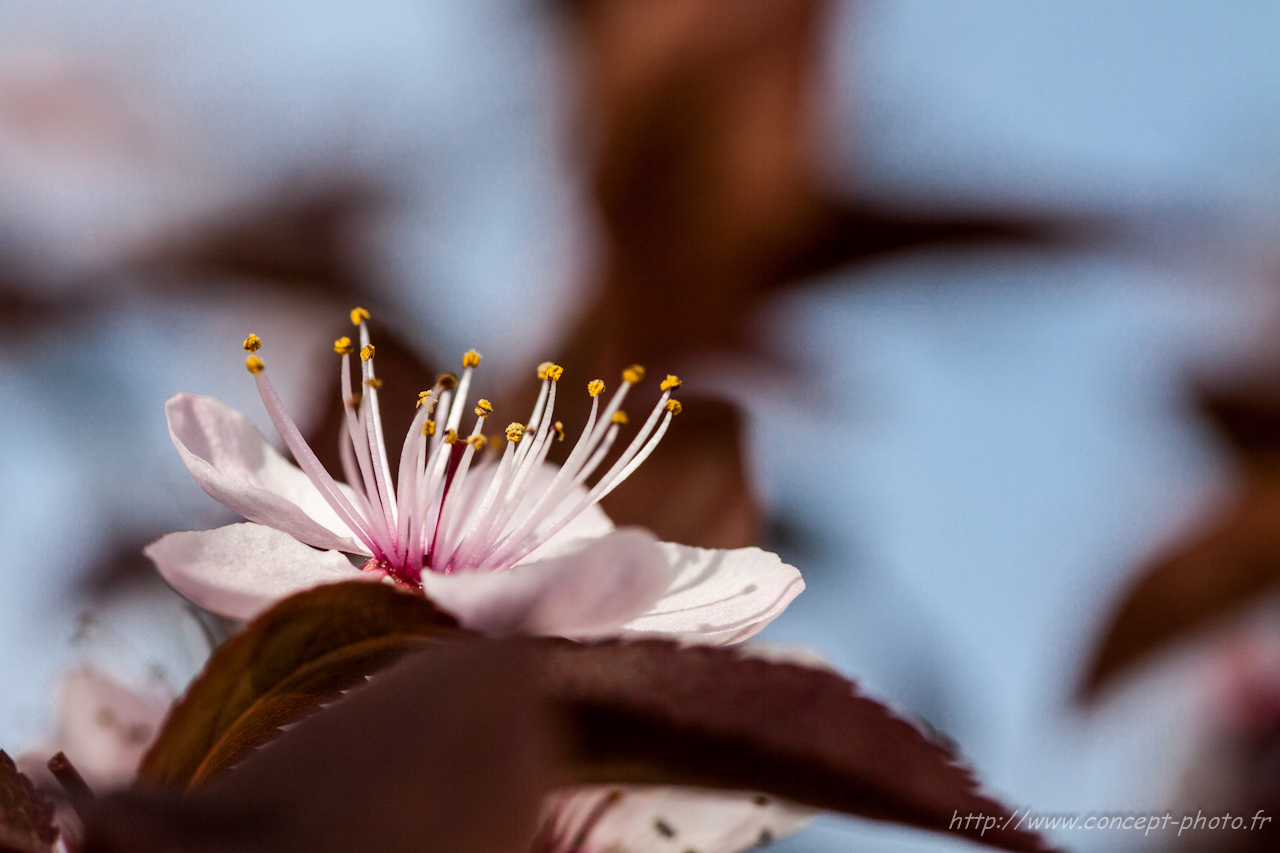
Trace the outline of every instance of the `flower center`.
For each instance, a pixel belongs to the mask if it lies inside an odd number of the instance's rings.
[[[653,452],[681,407],[670,395],[682,383],[670,375],[661,384],[661,398],[628,445],[589,489],[584,486],[606,459],[628,417],[620,408],[630,388],[644,378],[644,369],[635,364],[622,372],[622,383],[601,411],[604,382],[596,378],[587,384],[592,411],[573,449],[550,482],[537,476],[554,442],[564,438],[563,424],[553,419],[557,390],[565,371],[551,361],[538,365],[539,394],[528,422],[511,422],[497,440],[506,439],[501,454],[481,430],[495,409],[487,399],[475,402],[473,427],[465,436],[460,432],[474,371],[482,359],[474,349],[463,355],[461,377],[443,374],[432,389],[419,393],[415,417],[403,443],[397,474],[393,480],[383,433],[378,394],[382,384],[374,372],[376,349],[370,340],[367,310],[355,308],[350,319],[359,330],[360,391],[353,389],[351,357],[357,348],[348,336],[335,340],[334,351],[341,356],[341,389],[344,411],[339,450],[346,484],[337,483],[321,464],[282,405],[257,352],[262,343],[254,334],[245,339],[246,367],[253,376],[269,415],[297,462],[352,533],[372,554],[364,569],[384,572],[400,583],[419,586],[423,571],[505,570],[522,560],[622,483]]]

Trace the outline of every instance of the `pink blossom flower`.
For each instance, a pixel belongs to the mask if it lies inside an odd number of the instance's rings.
[[[543,822],[531,853],[683,853],[692,849],[702,853],[732,853],[762,846],[798,831],[813,817],[815,811],[759,794],[704,791],[692,788],[636,786],[589,786],[559,791],[545,801]]]
[[[497,635],[518,632],[579,637],[653,633],[713,644],[739,642],[765,627],[805,587],[797,570],[761,549],[710,550],[660,542],[641,529],[616,529],[597,504],[632,473],[656,448],[681,406],[671,395],[681,382],[668,375],[657,404],[616,459],[597,477],[627,421],[620,405],[645,372],[636,365],[624,371],[622,384],[602,407],[603,381],[590,381],[591,414],[562,467],[545,462],[553,443],[565,435],[553,412],[563,370],[550,362],[539,366],[540,392],[529,421],[505,427],[505,446],[498,455],[482,431],[494,408],[487,400],[467,402],[479,353],[466,353],[460,378],[447,375],[419,396],[417,414],[403,442],[398,471],[393,478],[382,429],[375,355],[363,309],[354,309],[351,320],[359,328],[359,349],[346,337],[337,340],[345,417],[340,449],[345,484],[326,471],[280,403],[252,334],[246,342],[247,365],[273,423],[298,465],[288,462],[241,413],[212,398],[180,393],[165,403],[171,437],[185,466],[208,494],[249,521],[212,530],[173,532],[145,549],[171,586],[205,609],[245,620],[280,598],[318,584],[359,578],[386,579],[423,592],[469,627]],[[360,394],[352,387],[352,354],[359,351]],[[469,433],[462,432],[468,408],[475,420]],[[358,569],[346,555],[366,558]]]
[[[143,756],[155,738],[174,697],[161,685],[127,686],[89,665],[82,664],[65,672],[61,679],[56,709],[55,729],[50,740],[35,747],[18,759],[19,768],[36,779],[48,777],[47,760],[60,750],[67,755],[92,788],[102,790],[121,788],[132,782]]]

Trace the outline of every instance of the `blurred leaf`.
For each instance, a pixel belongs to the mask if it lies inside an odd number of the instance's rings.
[[[758,310],[779,288],[842,266],[927,244],[1008,241],[1050,243],[1063,228],[1013,216],[968,218],[902,214],[831,196],[824,180],[818,103],[830,4],[821,0],[634,0],[628,3],[574,0],[565,3],[580,51],[586,122],[595,194],[605,228],[606,254],[593,299],[557,356],[573,380],[612,379],[624,365],[638,361],[656,372],[677,371],[709,355],[755,350]],[[742,466],[739,421],[690,417],[704,401],[691,401],[658,454],[610,497],[604,509],[620,523],[644,525],[666,539],[707,547],[739,547],[760,541],[759,514]],[[584,421],[590,402],[568,394],[557,406],[567,425]],[[657,388],[640,386],[628,402],[643,411],[657,399]],[[718,402],[716,416],[730,407]]]
[[[58,836],[58,831],[53,824],[54,806],[37,791],[26,776],[18,772],[14,763],[5,752],[0,751],[0,853],[45,853],[52,850]]]
[[[183,280],[230,277],[253,280],[259,285],[290,291],[310,298],[345,296],[369,283],[369,258],[362,255],[358,236],[362,221],[389,208],[391,200],[364,178],[334,172],[321,179],[283,181],[232,210],[220,212],[202,222],[183,224],[180,230],[170,230],[152,244],[150,250],[132,260],[132,268],[173,276]]]
[[[497,701],[525,703],[520,719],[545,719],[564,739],[545,784],[610,783],[685,785],[765,792],[801,804],[959,834],[1013,850],[1039,850],[1035,836],[996,829],[950,828],[954,814],[1008,814],[1006,809],[979,794],[974,779],[947,751],[832,672],[747,658],[734,649],[683,647],[668,641],[580,643],[544,638],[490,641],[449,626],[427,601],[385,585],[353,582],[314,589],[283,601],[219,650],[173,714],[143,768],[149,784],[230,798],[236,809],[252,807],[240,785],[288,788],[289,799],[304,799],[311,787],[341,790],[351,775],[337,760],[346,741],[387,724],[388,707],[425,708],[464,701],[469,692],[492,697],[488,673],[475,671],[473,688],[448,692],[430,680],[387,673],[321,715],[314,710],[409,650],[420,650],[406,666],[432,670],[432,658],[464,654],[459,647],[476,647],[485,659],[517,660],[532,685],[529,693]],[[383,749],[413,754],[436,751],[435,738],[475,739],[467,721],[491,719],[490,708],[454,709],[463,731],[444,731],[420,725],[402,726]],[[364,783],[390,791],[426,769],[404,766],[400,756],[386,753],[382,767],[360,748]],[[334,760],[305,772],[290,763],[316,753]],[[279,727],[311,715],[295,729],[279,737]],[[274,736],[272,748],[254,753],[255,748]]]
[[[1082,689],[1084,698],[1092,698],[1121,673],[1169,646],[1217,623],[1280,587],[1280,390],[1274,382],[1256,381],[1225,388],[1201,389],[1201,406],[1230,442],[1246,474],[1244,492],[1231,507],[1204,531],[1141,569],[1138,580],[1126,594],[1103,635]]]
[[[457,629],[456,622],[420,595],[403,592],[383,584],[356,581],[317,587],[293,596],[274,606],[214,652],[204,669],[173,708],[139,770],[139,784],[182,790],[213,777],[277,733],[279,726],[296,721],[364,680],[406,653]]]

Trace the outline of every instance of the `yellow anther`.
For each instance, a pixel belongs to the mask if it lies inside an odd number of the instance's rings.
[[[554,382],[558,382],[564,374],[563,366],[552,364],[546,369],[546,378]]]
[[[596,397],[605,390],[605,385],[602,380],[596,379],[588,383],[588,392],[591,397]]]
[[[369,319],[370,315],[368,311],[361,307],[356,307],[351,310],[350,317],[352,324],[358,326],[363,322]]]
[[[434,435],[436,431],[436,423],[432,420],[426,420],[423,425],[423,436],[429,436]]]
[[[557,435],[557,441],[563,441],[565,436],[562,421],[555,421],[553,426]]]
[[[420,407],[425,403],[429,403],[433,392],[429,391],[423,391],[419,393],[415,407]]]
[[[346,400],[347,405],[353,408],[357,408],[360,404],[362,398],[360,393],[352,393]]]
[[[483,418],[492,413],[493,408],[490,402],[486,399],[480,399],[474,411],[477,416]]]
[[[462,357],[462,364],[463,368],[473,368],[479,365],[482,356],[472,348]]]
[[[547,361],[539,364],[536,370],[537,378],[544,380],[548,378],[548,371],[556,365],[553,362]]]
[[[257,374],[264,370],[265,366],[262,360],[253,354],[246,359],[245,364],[246,367],[251,374]]]
[[[673,399],[668,401],[665,407],[667,411],[671,413],[674,416],[680,414],[682,410],[682,406],[678,400]]]
[[[439,376],[436,381],[436,385],[443,390],[450,390],[457,386],[458,382],[457,377],[449,373],[444,373]]]
[[[476,434],[467,438],[466,443],[477,451],[481,449],[486,445],[487,441],[486,437],[481,434]]]
[[[458,435],[456,429],[448,429],[446,432],[443,440],[447,444],[453,444],[457,441]]]
[[[375,346],[371,344],[364,347],[360,352],[361,361],[367,361],[373,358],[375,354]]]
[[[363,381],[364,385],[375,390],[381,389],[382,385],[382,380],[375,377],[371,377]]]
[[[349,355],[353,350],[352,340],[347,336],[343,336],[334,341],[334,352],[341,355]]]
[[[620,425],[624,425],[628,423],[628,415],[623,411],[619,410],[614,413],[611,419],[612,423]]]
[[[661,390],[666,391],[680,388],[682,384],[681,380],[676,375],[668,375],[660,385]]]
[[[514,443],[518,442],[523,438],[525,431],[525,426],[517,422],[513,422],[506,428],[505,433],[507,440]]]
[[[243,342],[243,347],[247,352],[252,353],[256,352],[261,346],[261,340],[256,335],[251,333]]]
[[[623,371],[622,376],[624,381],[628,383],[634,384],[642,381],[645,375],[645,368],[639,364],[634,364]]]

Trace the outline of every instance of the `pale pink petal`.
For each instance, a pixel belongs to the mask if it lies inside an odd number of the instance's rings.
[[[238,523],[208,531],[182,531],[168,534],[145,548],[144,552],[156,565],[164,579],[177,591],[204,609],[236,619],[249,619],[281,598],[321,584],[374,577],[355,568],[341,552],[316,550],[273,528],[251,523]]]
[[[133,781],[140,761],[157,734],[174,697],[156,689],[146,691],[129,689],[89,666],[81,665],[65,673],[61,680],[56,710],[57,726],[53,741],[38,748],[19,759],[20,763],[39,768],[41,777],[48,774],[43,769],[48,759],[60,751],[64,752],[94,790],[103,791],[124,787]]]
[[[625,633],[671,636],[690,642],[718,645],[741,642],[759,631],[780,614],[805,586],[798,569],[782,562],[777,555],[754,547],[730,550],[703,549],[663,542],[659,544],[676,572],[675,582],[652,609],[623,626]]]
[[[736,853],[777,840],[798,831],[816,812],[758,794],[701,790],[692,788],[625,786],[593,786],[557,792],[546,804],[555,823],[557,843],[552,849],[557,853],[671,853],[695,850],[699,853]],[[585,829],[587,834],[580,847],[572,845],[575,837]]]
[[[636,529],[623,529],[598,538],[579,540],[576,548],[549,559],[500,572],[475,571],[449,575],[424,572],[423,583],[426,595],[457,618],[464,626],[495,635],[519,633],[584,637],[611,633],[628,620],[650,608],[671,584],[675,573],[652,534]]]
[[[169,399],[165,406],[171,438],[185,466],[204,491],[225,506],[248,519],[285,532],[303,542],[318,547],[368,555],[368,549],[356,539],[306,475],[271,446],[248,417],[214,398],[181,393]]]

